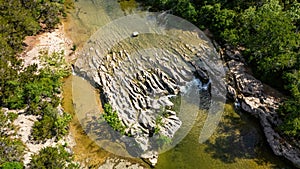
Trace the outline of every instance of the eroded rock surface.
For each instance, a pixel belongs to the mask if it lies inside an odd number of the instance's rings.
[[[229,82],[227,87],[228,93],[228,97],[233,100],[237,102],[240,106],[242,110],[258,118],[263,129],[265,135],[270,146],[275,154],[279,156],[282,156],[291,162],[297,167],[300,168],[300,150],[297,146],[293,145],[279,133],[273,129],[283,122],[278,116],[276,112],[278,108],[280,103],[280,99],[269,95],[264,92],[263,84],[258,80],[256,79],[246,71],[245,66],[241,61],[240,56],[238,52],[234,52],[227,49],[224,56],[227,61],[227,65],[229,69]]]
[[[180,137],[184,138],[192,126],[201,103],[206,108],[211,106],[210,100],[214,97],[220,99],[212,104],[217,106],[219,102],[225,101],[225,88],[222,84],[224,74],[222,64],[219,56],[204,34],[193,25],[185,21],[178,25],[178,17],[167,15],[151,15],[143,18],[139,15],[128,16],[106,26],[91,37],[74,66],[75,73],[90,81],[92,85],[100,89],[103,103],[109,103],[118,114],[118,118],[125,127],[125,136],[116,136],[105,129],[95,132],[96,128],[102,127],[97,125],[97,114],[90,115],[83,119],[83,128],[87,126],[88,132],[92,132],[95,140],[111,139],[115,142],[120,143],[118,147],[125,147],[129,154],[141,157],[150,152],[157,152],[160,147],[159,139],[166,141],[175,137],[182,125],[186,131],[181,131]],[[132,36],[133,31],[138,31],[140,36],[133,38]],[[211,112],[209,118],[213,119],[219,113]],[[183,101],[187,105],[191,105],[185,107],[179,104]],[[186,115],[182,113],[189,113],[186,118],[179,118]],[[201,95],[202,91],[206,91],[205,95]],[[112,135],[111,137],[103,138],[107,135]],[[156,163],[153,158],[151,163]],[[113,147],[106,144],[105,147]],[[139,25],[138,28],[132,25]],[[181,30],[180,26],[185,26]],[[215,111],[220,110],[216,107]]]
[[[80,62],[76,61],[75,71],[82,76],[91,81],[92,84],[100,89],[103,102],[108,103],[118,112],[118,116],[124,126],[126,127],[125,132],[131,138],[121,137],[120,139],[129,149],[130,155],[146,156],[144,153],[158,150],[157,140],[161,136],[172,139],[183,123],[178,116],[179,110],[175,110],[173,99],[189,99],[185,101],[198,106],[203,103],[207,107],[209,107],[210,92],[204,95],[199,94],[202,91],[210,91],[210,76],[213,71],[202,65],[205,65],[200,58],[201,54],[206,57],[212,54],[212,48],[206,47],[202,44],[198,46],[182,45],[180,49],[174,48],[179,54],[175,56],[172,52],[160,50],[151,51],[147,50],[129,54],[126,50],[121,50],[117,52],[112,52],[104,56],[96,49],[91,47],[85,57],[88,61],[88,68],[82,66],[83,62],[86,67],[86,61]],[[89,123],[89,132],[96,128],[91,126],[93,119],[88,120],[84,120]],[[155,158],[148,160],[155,166]],[[193,115],[190,115],[190,122],[194,121]],[[139,144],[138,149],[132,142]],[[214,68],[220,68],[217,66],[211,66]],[[93,53],[94,57],[90,57]],[[197,108],[193,113],[197,112]],[[188,125],[192,126],[192,122]]]
[[[121,51],[106,56],[99,64],[98,69],[98,78],[94,79],[97,84],[100,88],[104,97],[104,102],[109,103],[118,113],[118,115],[126,129],[126,133],[134,138],[136,142],[140,145],[140,149],[145,152],[152,149],[149,138],[156,134],[160,134],[172,138],[183,122],[178,118],[177,114],[174,110],[174,104],[170,99],[184,92],[181,88],[183,88],[189,83],[195,79],[193,72],[195,72],[194,68],[190,66],[182,59],[173,60],[176,58],[171,53],[163,52],[157,52],[154,56],[148,53],[141,53],[135,56],[131,56],[125,51]]]

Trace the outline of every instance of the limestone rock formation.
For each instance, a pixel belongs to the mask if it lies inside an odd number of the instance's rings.
[[[258,118],[263,129],[264,133],[271,148],[275,155],[282,156],[291,162],[297,167],[300,168],[300,149],[293,145],[286,139],[277,132],[274,128],[283,122],[281,121],[276,112],[278,108],[281,100],[272,96],[268,95],[264,92],[263,85],[260,81],[256,79],[246,71],[245,66],[240,60],[243,59],[237,59],[233,52],[227,49],[225,53],[225,60],[227,60],[227,65],[229,70],[229,74],[233,77],[229,83],[227,87],[229,99],[233,99],[234,101],[238,102],[242,110]]]
[[[210,107],[210,100],[212,96],[221,96],[217,102],[221,102],[225,100],[224,94],[225,87],[217,81],[223,81],[222,63],[214,48],[205,38],[201,31],[168,29],[164,23],[161,27],[149,30],[157,32],[153,35],[138,30],[123,29],[126,25],[121,29],[118,27],[113,27],[114,31],[105,29],[100,32],[96,32],[88,42],[74,66],[74,70],[76,74],[86,79],[94,86],[100,90],[102,103],[109,103],[113,109],[117,112],[118,118],[125,127],[125,136],[115,137],[115,135],[102,131],[106,135],[113,135],[105,140],[111,139],[115,142],[120,143],[120,147],[126,147],[131,155],[140,156],[147,152],[157,152],[159,148],[157,142],[158,135],[171,140],[179,130],[183,123],[182,119],[186,120],[185,126],[184,130],[191,128],[196,116],[190,115],[186,118],[179,119],[182,107],[174,104],[176,99],[180,100],[193,105],[194,110],[189,114],[198,113],[199,105],[205,102],[205,108]],[[103,139],[103,134],[100,137],[101,131],[92,134],[98,140]],[[138,31],[140,34],[135,38],[130,37],[133,31]],[[90,129],[96,129],[91,125],[93,121],[86,120]],[[180,137],[184,136],[189,132],[183,132]],[[151,20],[151,24],[155,23],[151,18],[147,18]],[[182,111],[192,111],[186,108]],[[149,24],[146,25],[148,31]],[[202,91],[206,95],[201,95]],[[181,139],[174,138],[176,141]]]

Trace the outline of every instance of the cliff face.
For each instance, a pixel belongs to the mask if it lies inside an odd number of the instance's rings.
[[[282,120],[278,116],[276,112],[278,108],[280,103],[280,99],[270,95],[265,92],[263,84],[246,71],[246,68],[243,62],[243,59],[239,52],[227,49],[223,53],[223,58],[226,63],[228,70],[229,77],[228,79],[227,90],[228,92],[227,97],[233,101],[240,107],[242,111],[246,112],[258,118],[263,129],[265,135],[269,144],[273,151],[275,155],[281,156],[288,160],[295,166],[300,169],[300,150],[297,141],[289,141],[277,131],[276,132],[276,127],[282,123]]]

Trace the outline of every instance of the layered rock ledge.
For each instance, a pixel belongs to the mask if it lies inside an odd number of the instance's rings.
[[[221,60],[219,56],[211,44],[205,40],[198,37],[203,34],[180,31],[179,39],[175,41],[166,36],[155,36],[139,35],[140,39],[134,38],[125,40],[114,47],[113,49],[107,50],[105,41],[101,41],[96,37],[88,43],[81,55],[76,62],[74,66],[75,73],[89,81],[94,86],[100,90],[103,103],[109,103],[113,109],[118,113],[118,118],[125,127],[125,136],[119,136],[117,140],[115,134],[111,134],[112,131],[96,130],[101,127],[97,122],[100,116],[92,113],[82,120],[83,127],[96,140],[113,140],[112,142],[120,143],[118,146],[126,147],[127,152],[131,155],[141,157],[150,161],[151,165],[155,165],[159,152],[163,146],[160,141],[168,142],[173,139],[177,142],[181,140],[187,134],[189,129],[193,126],[200,104],[205,108],[209,108],[212,104],[217,106],[214,110],[218,111],[218,102],[225,102],[224,91],[225,87],[222,84],[224,73]],[[152,48],[145,47],[144,42],[151,42]],[[180,134],[177,133],[184,122],[185,127]],[[201,138],[205,139],[211,133],[207,131]],[[102,141],[101,146],[109,147],[106,141]],[[217,119],[213,117],[219,114],[211,112],[210,118]],[[217,99],[214,103],[210,102],[211,98]],[[187,116],[183,122],[180,116]],[[213,130],[210,125],[206,130]],[[171,141],[170,147],[176,144]],[[176,134],[178,138],[172,139]],[[185,102],[181,106],[180,102]]]
[[[222,54],[228,68],[229,77],[229,81],[227,87],[228,92],[227,97],[236,102],[234,103],[244,111],[258,118],[263,129],[265,135],[269,144],[275,155],[283,157],[289,161],[298,168],[300,168],[300,149],[295,145],[296,140],[293,143],[278,132],[274,129],[283,122],[282,121],[276,112],[280,104],[281,99],[276,97],[268,94],[264,91],[264,87],[262,83],[250,74],[248,72],[243,62],[243,59],[239,52],[232,50],[228,47]],[[296,144],[300,145],[299,144],[299,140]]]
[[[121,137],[120,140],[126,144],[127,150],[132,155],[140,156],[150,161],[151,165],[155,165],[157,161],[157,152],[161,145],[156,145],[161,136],[172,139],[183,123],[178,116],[179,110],[174,109],[173,99],[185,99],[196,94],[189,94],[190,90],[201,91],[202,84],[200,80],[194,76],[196,73],[199,78],[209,77],[204,71],[200,72],[196,70],[195,65],[190,64],[182,58],[178,58],[170,53],[163,51],[140,53],[134,56],[132,56],[124,50],[117,52],[113,52],[98,60],[94,59],[92,65],[98,68],[96,76],[88,77],[101,91],[102,101],[111,105],[113,109],[118,112],[118,116],[125,128],[125,134],[131,137]],[[74,67],[76,71],[79,72],[78,67]],[[90,47],[91,52],[96,50]],[[131,145],[138,144],[137,148]],[[87,119],[88,123],[92,123],[92,121]],[[196,99],[200,101],[200,97]]]

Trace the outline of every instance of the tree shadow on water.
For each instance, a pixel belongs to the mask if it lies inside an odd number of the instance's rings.
[[[250,159],[254,161],[259,165],[269,164],[270,167],[275,168],[279,168],[282,166],[281,162],[277,162],[279,158],[272,154],[267,144],[265,143],[264,138],[258,124],[253,124],[253,120],[245,119],[242,120],[240,116],[225,115],[220,123],[219,122],[218,128],[213,136],[209,140],[204,143],[206,145],[205,152],[213,157],[213,158],[218,159],[225,163],[235,163],[243,159]]]
[[[254,156],[254,147],[248,142],[249,145],[247,145],[246,138],[244,139],[240,130],[229,124],[227,119],[229,119],[233,122],[238,122],[238,119],[231,117],[225,116],[225,121],[220,122],[217,130],[212,139],[210,139],[204,143],[208,146],[205,150],[208,154],[211,154],[213,158],[217,158],[226,163],[233,163],[242,158],[250,158]],[[235,125],[237,124],[239,123],[235,123]],[[244,136],[247,137],[247,135]]]

